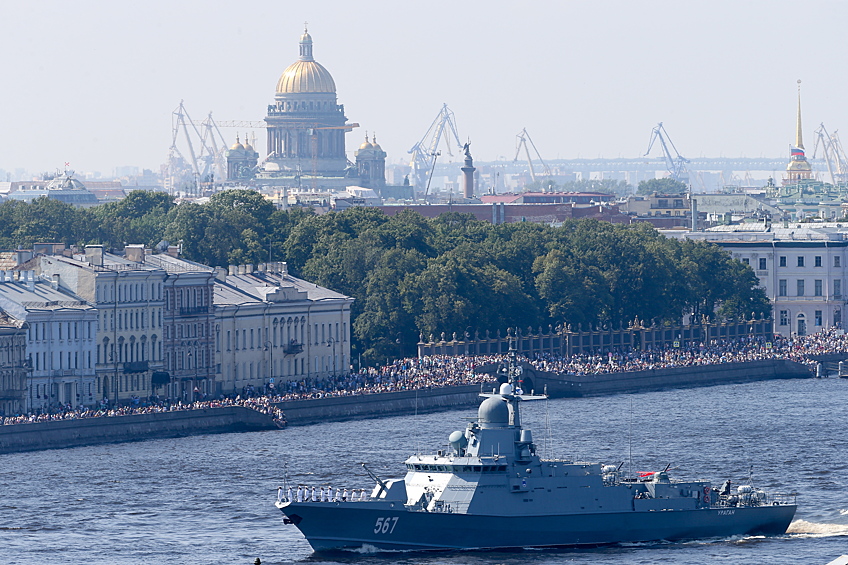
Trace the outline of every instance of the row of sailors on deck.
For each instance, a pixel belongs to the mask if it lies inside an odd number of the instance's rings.
[[[310,491],[309,487],[302,485],[298,485],[297,490],[293,490],[292,486],[288,486],[285,501],[309,502],[307,501],[319,502],[360,501],[366,501],[368,496],[364,488],[358,491],[354,488],[349,492],[347,488],[342,489],[336,488],[335,492],[331,486],[325,487],[321,486],[318,490],[313,486]],[[278,487],[278,500],[283,501],[283,487]]]

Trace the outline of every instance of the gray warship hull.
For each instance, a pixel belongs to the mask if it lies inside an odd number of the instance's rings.
[[[512,350],[505,384],[483,398],[476,418],[447,437],[449,448],[433,454],[413,454],[405,461],[406,477],[383,481],[362,465],[376,485],[367,501],[364,489],[333,489],[330,485],[315,487],[302,484],[280,487],[276,505],[286,516],[284,523],[297,526],[315,550],[371,548],[378,550],[455,550],[594,546],[621,543],[717,538],[739,535],[784,535],[796,511],[795,494],[772,493],[754,487],[752,476],[734,492],[729,478],[716,490],[708,480],[680,481],[669,477],[670,464],[660,471],[639,472],[637,476],[623,477],[620,465],[540,458],[530,430],[521,425],[519,403],[546,397],[523,394],[518,384],[519,369]]]
[[[280,504],[281,509],[300,530],[314,549],[318,551],[367,548],[416,551],[588,546],[633,542],[668,541],[727,537],[735,535],[780,535],[785,533],[796,511],[795,505],[729,508],[703,508],[689,511],[621,512],[556,515],[486,515],[409,511],[401,505],[376,501],[363,502],[312,502]]]

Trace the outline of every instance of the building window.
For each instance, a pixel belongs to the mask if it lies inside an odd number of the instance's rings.
[[[767,268],[767,263],[766,258],[759,258],[759,270],[766,270]]]
[[[787,296],[787,280],[783,279],[782,279],[778,281],[779,283],[779,293],[778,291],[779,296]]]
[[[782,267],[786,267],[787,265],[787,260],[786,256],[780,256],[779,259],[779,266]]]
[[[818,326],[822,326],[822,312],[821,310],[817,310],[816,309],[814,319],[815,317],[815,325]]]
[[[835,309],[834,310],[833,319],[833,323],[835,327],[841,327],[841,309],[837,308]]]
[[[804,296],[805,288],[805,282],[803,279],[799,279],[798,281],[797,279],[797,296]]]
[[[835,256],[834,259],[834,267],[841,267],[841,257],[839,256]]]
[[[820,256],[816,256],[814,257],[815,267],[821,267],[822,265],[822,257]]]
[[[841,279],[837,279],[833,281],[833,293],[835,298],[841,298]]]
[[[822,280],[815,280],[814,283],[814,295],[819,297],[823,295],[822,290]]]
[[[750,263],[750,259],[748,258],[742,258],[742,262],[747,265],[751,264]]]
[[[804,256],[798,256],[797,259],[797,266],[800,267],[804,267]]]

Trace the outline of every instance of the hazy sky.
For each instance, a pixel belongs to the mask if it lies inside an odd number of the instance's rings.
[[[830,131],[848,127],[845,24],[848,20],[848,2],[801,1],[512,1],[285,1],[149,0],[142,2],[43,1],[5,2],[0,13],[2,88],[0,92],[0,169],[53,170],[67,162],[78,171],[110,171],[124,164],[156,169],[166,159],[171,135],[171,113],[183,98],[192,118],[200,120],[211,110],[217,120],[262,120],[280,74],[298,55],[298,39],[306,19],[314,42],[314,56],[332,73],[349,120],[362,125],[346,139],[350,158],[367,130],[376,133],[391,162],[408,159],[407,150],[420,139],[444,102],[455,112],[461,138],[470,137],[476,160],[513,159],[516,133],[526,126],[544,158],[637,157],[645,152],[652,126],[661,121],[684,156],[788,156],[795,129],[796,81],[800,77],[807,153],[812,154],[815,128],[823,121]],[[258,151],[265,151],[264,131],[259,131]],[[237,131],[224,130],[230,143]]]

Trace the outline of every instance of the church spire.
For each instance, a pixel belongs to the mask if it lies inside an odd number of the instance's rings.
[[[801,105],[800,90],[801,80],[799,79],[797,80],[798,88],[798,101],[797,116],[796,131],[796,135],[795,146],[801,149],[805,149],[804,148],[802,137]]]

